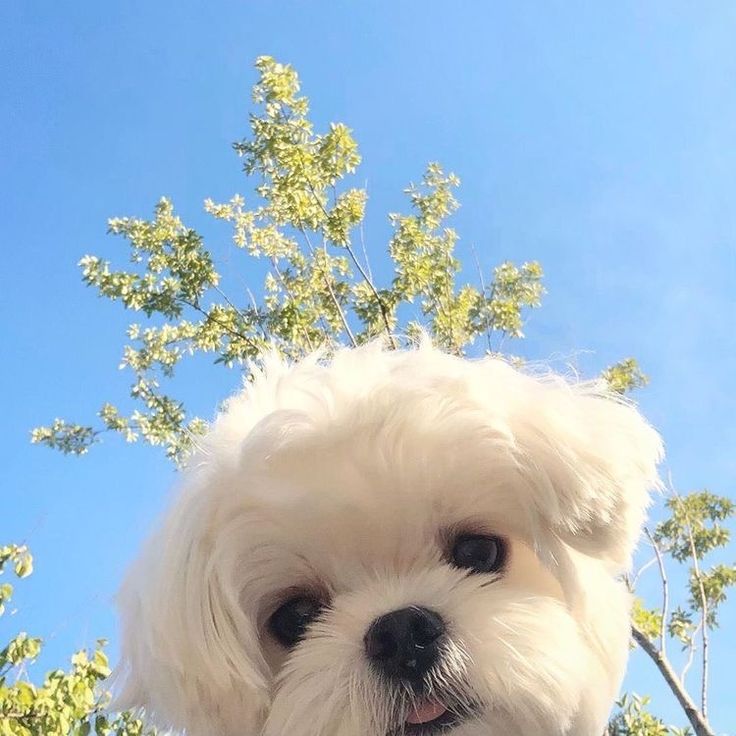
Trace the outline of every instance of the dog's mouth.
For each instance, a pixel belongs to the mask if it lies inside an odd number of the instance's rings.
[[[454,727],[466,718],[458,712],[454,712],[438,700],[425,698],[416,703],[410,708],[402,728],[397,733],[410,734],[414,736],[428,736],[446,731]]]

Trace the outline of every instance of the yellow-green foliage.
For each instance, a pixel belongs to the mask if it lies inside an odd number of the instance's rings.
[[[101,405],[97,426],[58,419],[33,431],[32,440],[71,454],[84,454],[106,431],[120,434],[129,442],[141,441],[163,446],[170,457],[180,461],[206,426],[200,418],[190,417],[182,401],[163,393],[161,382],[173,376],[180,361],[193,354],[210,353],[215,363],[241,367],[271,346],[294,358],[321,347],[328,351],[337,344],[357,344],[384,334],[394,345],[415,335],[421,324],[444,349],[461,354],[481,338],[490,350],[505,337],[523,337],[524,310],[539,307],[544,293],[540,264],[503,262],[475,284],[458,282],[460,264],[454,254],[458,234],[446,223],[458,207],[455,193],[460,179],[431,162],[418,183],[407,187],[408,212],[388,215],[394,232],[384,250],[395,274],[385,285],[374,282],[364,251],[361,232],[369,194],[353,180],[361,158],[351,131],[343,124],[331,124],[326,132],[318,134],[309,118],[309,101],[300,94],[300,80],[292,67],[263,56],[255,62],[260,76],[252,94],[258,111],[250,116],[250,136],[233,145],[255,187],[249,199],[238,193],[225,203],[205,202],[205,212],[231,225],[233,246],[266,266],[263,282],[236,298],[223,292],[220,268],[200,235],[181,221],[169,199],[158,201],[151,220],[123,217],[109,220],[109,232],[126,241],[129,264],[121,268],[90,254],[80,260],[83,280],[105,298],[120,302],[125,308],[153,320],[150,324],[131,323],[121,365],[133,372],[130,393],[138,408],[125,415],[111,401]]]
[[[103,650],[104,641],[100,640],[96,649],[92,652],[78,651],[71,658],[70,667],[67,671],[55,670],[47,673],[41,684],[35,684],[25,673],[41,652],[42,640],[21,632],[11,639],[0,652],[0,736],[87,736],[91,734],[102,736],[153,736],[154,731],[146,728],[140,720],[127,713],[110,718],[105,711],[110,695],[98,685],[111,674],[107,658]],[[0,576],[10,567],[17,578],[26,578],[33,570],[32,556],[25,546],[9,545],[0,548]],[[13,593],[13,584],[5,582],[0,585],[0,615],[6,612]]]

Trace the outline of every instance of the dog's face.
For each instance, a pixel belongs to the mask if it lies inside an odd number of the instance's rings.
[[[243,393],[230,401],[187,473],[185,488],[130,575],[122,593],[124,705],[141,705],[163,723],[196,736],[392,736],[451,733],[455,736],[593,736],[601,732],[624,668],[628,638],[628,601],[615,575],[628,565],[660,453],[659,438],[632,408],[585,387],[526,376],[497,360],[471,362],[445,356],[431,348],[391,353],[373,345],[339,353],[328,366],[312,360],[291,368],[274,363]]]

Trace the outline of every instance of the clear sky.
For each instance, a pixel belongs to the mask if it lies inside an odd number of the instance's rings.
[[[462,177],[461,208],[453,223],[462,237],[458,254],[468,260],[474,247],[485,269],[505,259],[542,261],[549,295],[527,324],[527,342],[513,348],[531,359],[572,360],[586,376],[625,356],[637,356],[652,384],[638,396],[645,412],[664,434],[672,476],[682,492],[702,487],[733,496],[736,471],[734,297],[736,278],[736,5],[729,2],[419,2],[294,2],[130,0],[123,2],[4,0],[0,6],[0,237],[5,275],[0,293],[4,389],[0,541],[27,541],[36,553],[37,573],[17,590],[18,613],[0,626],[0,641],[20,627],[48,639],[42,667],[60,665],[71,651],[106,635],[117,646],[111,599],[124,569],[168,497],[174,474],[160,452],[111,440],[79,460],[29,445],[29,428],[58,416],[85,422],[103,401],[125,399],[129,377],[116,370],[130,316],[82,286],[76,262],[88,251],[122,261],[122,243],[104,236],[107,216],[149,215],[158,196],[169,195],[186,221],[204,231],[219,254],[228,254],[228,231],[202,214],[202,200],[251,191],[229,144],[246,133],[253,58],[267,53],[298,67],[318,125],[341,120],[353,128],[364,157],[359,182],[367,181],[371,198],[366,233],[372,260],[379,269],[389,231],[385,214],[406,207],[401,190],[434,159]],[[736,605],[727,606],[713,653],[712,720],[719,733],[736,733],[732,667],[736,646]],[[193,407],[206,416],[239,383],[236,375],[197,360],[176,382]],[[656,711],[683,722],[648,662],[636,654],[628,684],[641,692],[654,692]]]

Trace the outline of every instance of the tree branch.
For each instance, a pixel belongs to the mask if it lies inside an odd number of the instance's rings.
[[[633,625],[632,628],[632,636],[640,648],[649,656],[660,672],[679,703],[695,732],[696,736],[715,736],[704,714],[699,711],[687,692],[683,687],[668,660],[655,646],[647,636]]]
[[[360,238],[360,242],[364,260],[366,265],[367,272],[372,280],[373,276],[369,258],[368,255],[365,241],[364,222],[361,220],[359,227]],[[364,189],[367,195],[368,181],[366,180],[364,185]]]
[[[707,597],[705,591],[692,532],[692,529],[688,519],[688,534],[690,547],[693,560],[693,567],[699,590],[702,610],[702,629],[701,633],[702,639],[702,667],[701,690],[701,709],[704,716],[707,716],[707,701],[709,654],[708,617]]]
[[[680,679],[684,687],[685,686],[686,676],[693,662],[696,649],[696,638],[700,631],[702,624],[701,620],[694,629],[690,638],[690,642],[688,648],[688,657],[680,675]]]
[[[486,291],[486,285],[481,266],[475,246],[476,245],[471,245],[471,249],[475,263],[481,287],[481,293],[485,299]],[[485,331],[487,342],[489,355],[493,353],[490,326],[487,322]]]
[[[277,259],[274,255],[271,259],[271,263],[281,285],[287,296],[293,300],[294,297],[285,280],[279,268]],[[314,351],[314,347],[308,332],[305,328],[303,331],[304,336],[310,351]]]
[[[685,517],[690,550],[693,562],[693,569],[698,586],[701,604],[702,644],[701,702],[701,709],[704,717],[707,717],[707,699],[709,664],[708,608],[706,595],[693,535],[692,527],[689,516],[685,512]],[[679,505],[683,508],[683,501],[675,489],[670,473],[669,480],[669,485]]]
[[[397,345],[392,334],[388,317],[388,311],[375,286],[372,279],[360,262],[348,239],[348,241],[344,247],[350,256],[353,263],[358,270],[361,276],[371,291],[376,301],[383,320],[386,332],[392,349],[396,349]],[[329,213],[318,195],[310,179],[305,174],[305,180],[314,199],[322,211],[325,217],[329,219]]]
[[[346,243],[345,247],[351,258],[351,259],[370,289],[378,305],[384,324],[385,329],[391,346],[395,351],[397,346],[391,330],[387,308],[380,296],[375,285],[370,277],[363,267],[356,255],[350,243]]]
[[[657,543],[648,528],[645,527],[645,533],[651,544],[654,549],[662,583],[662,607],[660,627],[660,650],[663,657],[666,657],[666,622],[668,614],[669,598],[669,590],[666,570],[661,552]]]
[[[630,581],[629,586],[632,591],[635,589],[643,573],[647,570],[653,565],[657,563],[657,558],[654,556],[638,569]]]
[[[322,274],[324,283],[326,287],[342,323],[344,329],[351,343],[352,347],[357,347],[358,343],[349,325],[345,314],[332,286],[330,279],[330,275],[326,271]],[[303,228],[299,228],[306,242],[313,260],[315,251],[307,232]],[[328,254],[326,245],[323,241],[323,251],[326,258]]]
[[[181,299],[182,303],[193,309],[205,317],[206,321],[213,322],[221,327],[231,335],[241,339],[249,345],[257,354],[259,350],[258,346],[251,337],[232,328],[201,307],[198,302]],[[242,317],[240,311],[234,308],[237,314]]]

